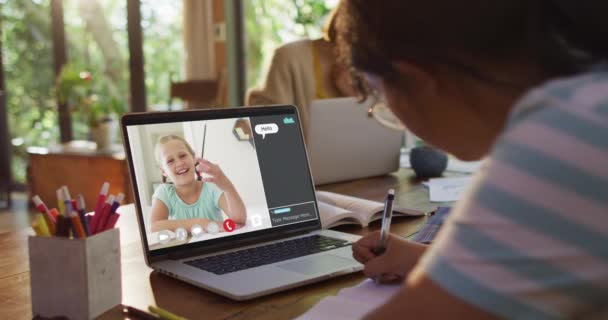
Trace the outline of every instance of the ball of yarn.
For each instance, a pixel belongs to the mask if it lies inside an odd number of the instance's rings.
[[[410,163],[412,168],[418,177],[425,179],[441,176],[447,167],[448,159],[447,155],[442,151],[429,146],[419,146],[412,149],[410,153]]]

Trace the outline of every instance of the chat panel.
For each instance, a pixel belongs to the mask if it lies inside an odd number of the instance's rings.
[[[316,219],[316,212],[314,206],[314,190],[312,184],[299,122],[295,114],[252,117],[251,120],[260,168],[264,183],[264,189],[273,226],[281,225]]]

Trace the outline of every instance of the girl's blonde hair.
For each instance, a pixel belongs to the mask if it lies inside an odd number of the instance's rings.
[[[189,144],[183,137],[172,134],[159,137],[155,145],[154,150],[155,159],[160,168],[162,166],[161,161],[161,156],[160,154],[162,145],[170,141],[175,140],[181,141],[186,147],[189,153],[195,158],[195,152]],[[163,174],[162,179],[162,183],[167,183],[166,178]]]

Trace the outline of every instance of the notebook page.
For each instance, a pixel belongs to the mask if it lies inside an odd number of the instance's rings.
[[[370,278],[355,286],[350,288],[342,289],[337,295],[328,297],[322,300],[304,314],[297,319],[301,320],[316,319],[334,319],[338,320],[345,319],[357,319],[361,318],[372,310],[384,303],[394,294],[399,290],[401,284],[375,284]]]
[[[393,284],[376,284],[372,279],[367,279],[356,286],[349,288],[342,289],[338,294],[338,296],[345,297],[360,303],[369,303],[375,306],[378,306],[385,302],[394,294],[398,291],[401,286],[401,283]]]
[[[311,309],[297,319],[298,320],[316,320],[321,319],[344,320],[359,319],[361,318],[375,308],[375,306],[371,304],[363,303],[338,296],[331,296],[322,300]]]
[[[317,203],[322,224],[323,228],[327,228],[342,224],[342,223],[335,224],[340,220],[345,219],[344,223],[349,223],[362,224],[350,211],[344,209],[325,202],[319,200]]]

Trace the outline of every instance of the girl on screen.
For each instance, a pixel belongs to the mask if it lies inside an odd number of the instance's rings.
[[[152,201],[151,220],[151,228],[153,232],[164,230],[174,230],[180,227],[190,230],[192,226],[197,224],[208,230],[209,223],[217,223],[222,232],[222,211],[238,225],[245,225],[247,216],[245,206],[237,190],[218,165],[201,158],[197,158],[192,148],[182,137],[175,135],[168,135],[160,137],[154,148],[155,157],[161,171],[163,182],[154,192]],[[208,175],[199,179],[201,173]]]

